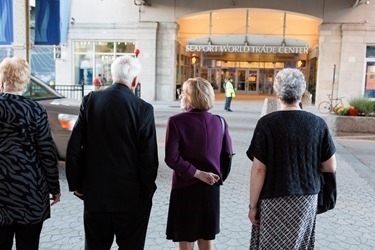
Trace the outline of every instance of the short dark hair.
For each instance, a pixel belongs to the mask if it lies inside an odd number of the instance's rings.
[[[98,76],[101,76],[101,74],[98,74]]]

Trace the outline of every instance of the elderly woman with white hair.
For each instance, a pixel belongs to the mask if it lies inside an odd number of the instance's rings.
[[[322,118],[300,109],[299,105],[306,86],[304,75],[297,69],[286,68],[280,71],[275,77],[274,88],[278,100],[280,104],[280,110],[264,116],[258,121],[248,150],[247,155],[253,162],[250,179],[250,189],[249,218],[252,224],[251,242],[250,249],[313,249],[315,238],[315,226],[317,211],[317,199],[321,187],[320,176],[322,172],[336,172],[335,147],[326,124]]]
[[[14,57],[4,59],[0,65],[0,249],[12,249],[13,240],[15,236],[17,249],[26,249],[35,250],[39,248],[39,239],[44,220],[50,218],[50,200],[53,200],[52,205],[60,200],[60,193],[58,163],[55,149],[52,139],[46,111],[42,105],[28,98],[21,95],[30,80],[30,69],[28,63],[23,59]]]

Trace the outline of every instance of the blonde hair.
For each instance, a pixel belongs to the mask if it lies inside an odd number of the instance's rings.
[[[23,91],[26,87],[30,79],[30,68],[28,63],[24,59],[17,57],[6,57],[0,64],[0,84],[3,88],[2,91],[13,92],[18,92]]]
[[[197,78],[191,78],[184,82],[183,85],[183,90],[184,92],[187,96],[188,101],[190,102],[191,106],[197,109],[205,111],[210,109],[214,106],[215,98],[214,91],[210,83],[206,80],[200,77],[195,77]]]

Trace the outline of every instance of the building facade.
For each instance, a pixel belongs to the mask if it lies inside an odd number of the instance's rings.
[[[322,0],[310,1],[288,0],[281,1],[211,0],[202,1],[198,0],[183,1],[171,0],[136,0],[132,1],[104,0],[71,1],[67,38],[66,42],[60,44],[62,54],[55,61],[55,84],[76,84],[83,83],[90,86],[95,75],[101,73],[110,84],[110,65],[115,57],[127,54],[133,55],[136,48],[140,50],[139,59],[144,67],[140,78],[141,86],[141,96],[146,100],[175,100],[178,88],[187,78],[200,75],[211,81],[217,93],[222,91],[221,84],[228,75],[234,77],[237,89],[240,94],[273,94],[272,87],[274,75],[283,67],[299,67],[306,76],[308,89],[313,95],[316,104],[327,99],[327,95],[332,93],[334,97],[345,96],[346,101],[356,97],[375,97],[375,2],[358,0]],[[24,16],[24,9],[17,7],[24,1],[14,0],[14,17]],[[21,33],[15,41],[15,54],[21,54],[20,45],[25,38]],[[15,29],[22,27],[25,19],[15,19]]]

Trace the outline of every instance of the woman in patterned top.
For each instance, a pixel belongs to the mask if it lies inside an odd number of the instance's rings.
[[[252,224],[251,242],[250,249],[313,249],[315,238],[315,226],[317,210],[317,200],[321,185],[320,180],[321,172],[336,172],[335,147],[326,124],[322,118],[300,109],[299,104],[306,86],[304,75],[299,70],[287,68],[280,71],[275,78],[274,87],[280,106],[280,110],[266,115],[259,120],[255,129],[251,143],[246,155],[253,161],[250,180],[250,200],[248,216]]]
[[[60,201],[60,191],[56,151],[51,136],[46,110],[39,104],[21,95],[28,83],[30,76],[30,68],[26,61],[16,57],[4,59],[0,66],[0,250],[12,249],[14,235],[15,236],[17,249],[38,249],[40,234],[44,220],[50,217],[50,200],[53,200],[52,205]]]

